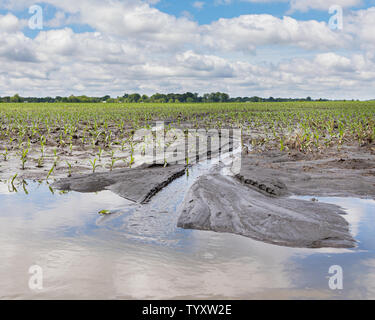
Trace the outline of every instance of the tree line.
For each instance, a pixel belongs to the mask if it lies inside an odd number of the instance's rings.
[[[76,96],[72,95],[68,97],[63,97],[59,96],[53,97],[22,97],[18,94],[11,96],[0,97],[0,103],[207,103],[230,102],[277,102],[300,101],[329,101],[326,99],[322,99],[314,100],[310,97],[304,98],[273,98],[275,97],[264,98],[256,96],[248,97],[231,97],[226,93],[217,92],[213,93],[206,93],[201,96],[197,93],[188,92],[181,94],[170,93],[168,94],[163,94],[157,93],[150,96],[137,93],[129,94],[125,93],[122,97],[113,98],[108,95],[102,97]]]

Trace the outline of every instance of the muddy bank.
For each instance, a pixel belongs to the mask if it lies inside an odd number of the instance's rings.
[[[276,152],[265,152],[261,154],[255,154],[243,155],[242,160],[241,171],[236,176],[243,184],[252,189],[271,196],[289,196],[294,195],[323,196],[354,197],[375,199],[375,155],[364,151],[360,152],[353,150],[346,150],[345,152],[322,155],[304,155],[299,153],[291,154]]]
[[[83,192],[86,193],[103,191],[104,190],[109,190],[129,200],[140,203],[146,203],[158,192],[174,180],[185,174],[185,166],[179,165],[167,167],[159,166],[150,166],[144,165],[138,168],[117,170],[109,173],[99,173],[68,178],[60,180],[54,183],[52,187],[59,190]]]
[[[296,247],[318,248],[325,247],[350,248],[355,246],[355,242],[349,232],[348,222],[340,215],[345,214],[339,207],[315,202],[273,197],[266,196],[255,190],[245,187],[236,179],[218,174],[212,174],[199,178],[188,192],[184,201],[181,215],[178,221],[178,226],[182,228],[234,233],[272,244]]]
[[[241,161],[241,170],[232,178],[214,174],[200,178],[187,194],[178,224],[181,228],[186,228],[235,233],[265,242],[281,245],[297,247],[355,247],[355,241],[350,235],[348,223],[341,215],[345,213],[340,208],[330,205],[315,202],[290,199],[292,195],[354,197],[375,199],[375,156],[369,151],[348,148],[339,152],[331,149],[324,154],[285,153],[273,151],[243,154]]]

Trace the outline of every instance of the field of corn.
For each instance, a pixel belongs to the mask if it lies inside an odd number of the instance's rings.
[[[0,104],[0,170],[2,179],[14,179],[18,176],[27,177],[26,171],[39,169],[38,174],[39,180],[47,180],[56,173],[69,177],[72,173],[103,171],[132,166],[134,146],[133,135],[136,130],[144,128],[149,129],[158,121],[164,121],[166,131],[177,128],[206,129],[241,128],[243,147],[252,152],[259,152],[270,149],[276,149],[282,152],[321,153],[330,148],[336,148],[338,152],[344,146],[368,147],[373,150],[375,139],[375,102],[299,102],[277,103],[159,104]]]

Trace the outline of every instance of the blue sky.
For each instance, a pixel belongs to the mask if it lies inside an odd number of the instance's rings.
[[[230,4],[219,4],[218,0],[198,1],[178,1],[162,0],[154,6],[162,11],[176,16],[180,16],[187,12],[191,14],[193,18],[201,24],[207,24],[212,22],[221,18],[233,18],[241,15],[258,14],[270,14],[280,18],[287,15],[299,20],[310,20],[327,21],[330,15],[327,10],[309,10],[305,12],[297,11],[290,11],[290,4],[288,1],[260,2],[247,2],[239,0],[232,0]],[[375,4],[375,1],[371,0],[363,0],[359,4],[350,8],[361,9],[368,8]],[[193,6],[195,2],[200,2],[204,4],[202,9],[199,9]]]
[[[5,0],[0,3],[0,96],[16,94],[42,96],[77,94],[98,95],[110,94],[114,96],[135,91],[146,94],[191,91],[201,93],[216,91],[225,91],[232,95],[247,95],[298,97],[304,96],[353,99],[370,99],[375,85],[375,36],[373,31],[375,23],[375,0],[210,0],[206,1],[134,0],[46,0],[40,3],[29,0]],[[33,5],[38,5],[42,8],[43,30],[32,30],[29,26],[29,7]],[[330,13],[329,8],[334,5],[336,11]],[[342,22],[343,27],[337,29],[338,21]],[[338,9],[343,12],[342,16],[337,15]]]
[[[181,16],[187,11],[201,24],[208,24],[221,18],[232,18],[240,15],[251,14],[259,14],[266,13],[281,17],[286,13],[289,7],[288,3],[259,3],[235,2],[229,5],[221,5],[214,2],[216,1],[197,1],[204,3],[202,10],[193,6],[196,1],[174,1],[162,0],[155,7],[164,12],[177,16]]]

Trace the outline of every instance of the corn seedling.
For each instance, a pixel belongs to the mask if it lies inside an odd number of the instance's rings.
[[[94,160],[89,160],[89,164],[90,164],[92,168],[92,172],[95,173],[96,169],[100,166],[96,164],[97,160],[97,158],[92,159]]]

